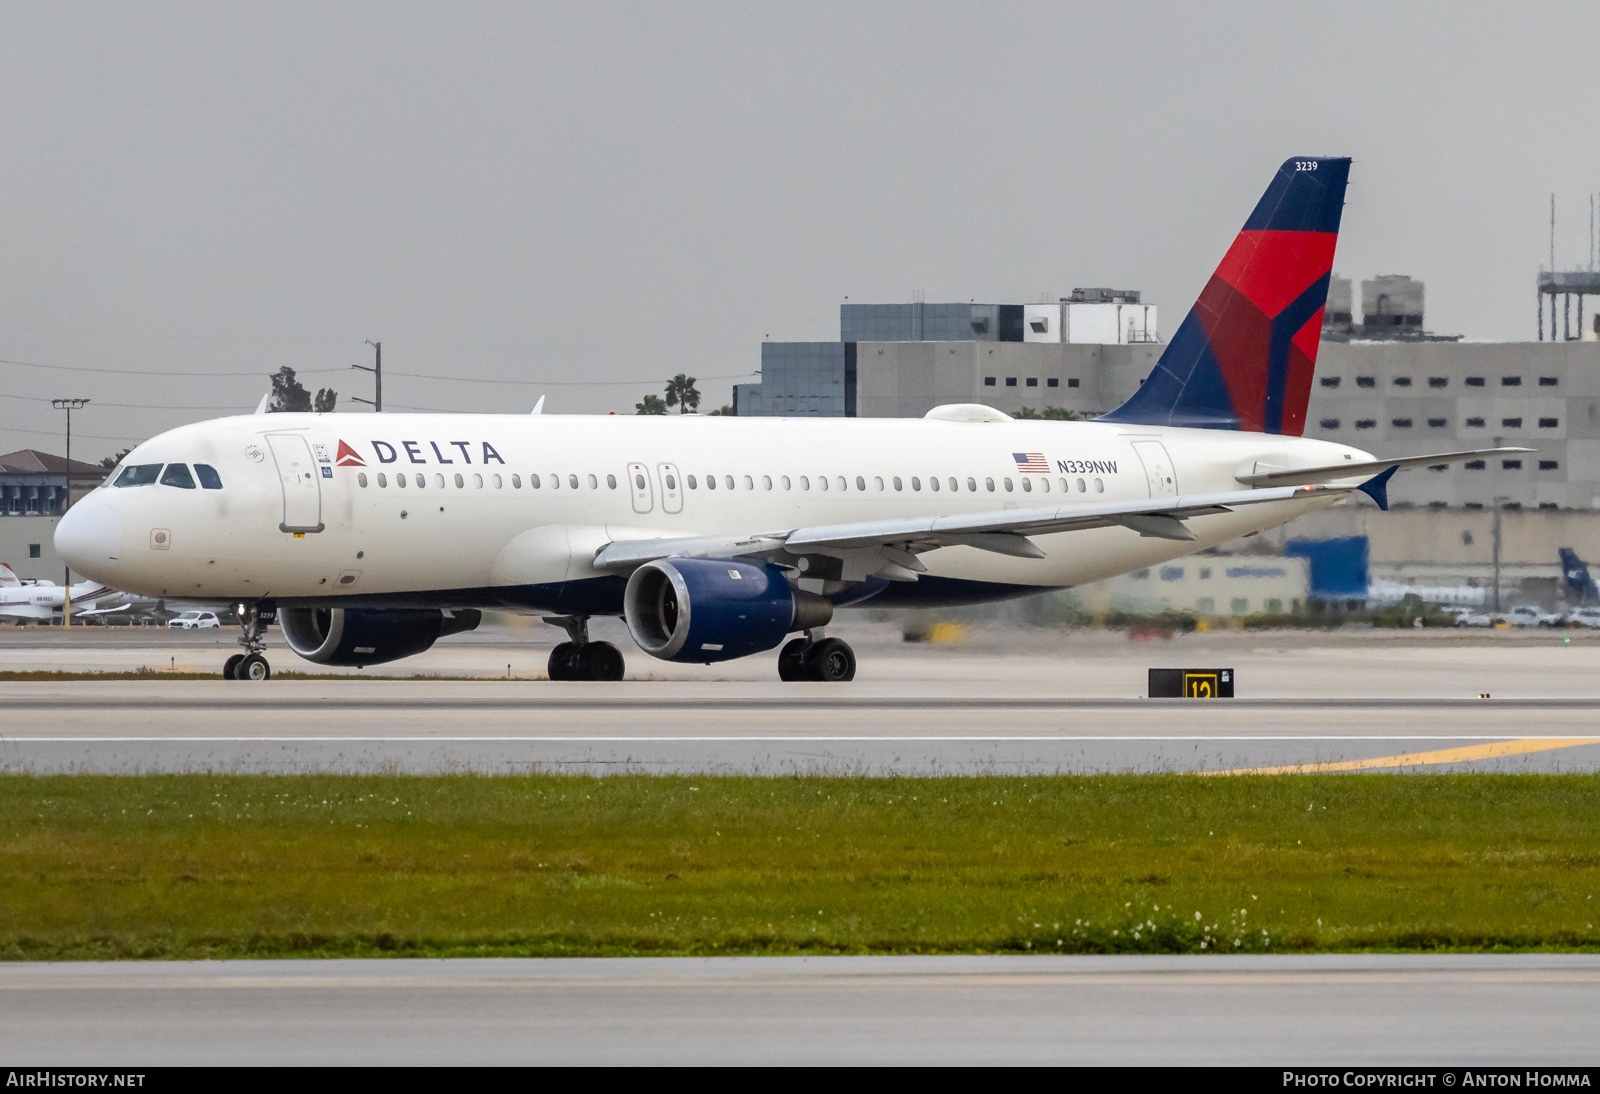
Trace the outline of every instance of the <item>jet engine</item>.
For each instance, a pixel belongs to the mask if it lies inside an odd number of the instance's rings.
[[[822,596],[790,587],[780,566],[729,560],[669,558],[646,563],[631,574],[624,597],[625,618],[635,640],[642,650],[662,660],[709,663],[737,658],[776,647],[790,632],[824,626],[832,619],[832,604]]]
[[[289,647],[298,655],[318,664],[361,667],[392,661],[426,651],[441,637],[476,629],[482,616],[478,610],[397,609],[391,610],[293,607],[278,609],[277,618]]]

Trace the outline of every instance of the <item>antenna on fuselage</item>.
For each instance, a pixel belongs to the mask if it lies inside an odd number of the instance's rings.
[[[545,402],[545,396],[541,395],[537,401],[531,412],[532,415],[538,415],[542,414],[542,410]]]

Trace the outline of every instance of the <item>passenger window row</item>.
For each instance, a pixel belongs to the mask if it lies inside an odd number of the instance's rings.
[[[1035,488],[1044,493],[1052,492],[1052,483],[1048,476],[1022,477],[1016,482],[1010,477],[995,478],[984,477],[981,488],[977,477],[967,476],[964,481],[967,492],[1015,492],[1019,486],[1022,492],[1033,492]],[[699,476],[688,474],[683,477],[687,489],[726,490],[756,490],[754,476],[710,475]],[[821,475],[816,477],[815,486],[820,492],[830,490],[868,492],[868,479],[860,474],[854,477]],[[775,489],[810,491],[813,487],[812,477],[803,475],[796,477],[762,475],[761,489],[768,491]],[[1060,492],[1103,493],[1105,488],[1103,479],[1057,477],[1055,481]],[[393,475],[395,488],[427,489],[429,485],[427,474],[398,472]],[[535,473],[528,476],[528,487],[533,490],[563,489],[563,477],[557,473],[545,476]],[[964,480],[954,476],[943,478],[931,475],[926,481],[927,488],[934,493],[944,489],[959,493]],[[885,491],[891,484],[894,491],[905,491],[906,479],[893,475],[887,482],[881,475],[870,479],[872,491]],[[574,490],[582,489],[583,481],[578,474],[567,474],[564,488]],[[505,479],[499,474],[491,474],[486,481],[493,489],[504,489]],[[443,473],[435,473],[433,489],[446,489],[450,482]],[[911,491],[919,492],[925,487],[921,476],[910,476],[909,483]],[[459,472],[452,475],[456,489],[466,489],[468,477]],[[474,489],[485,489],[485,475],[474,473],[470,477]],[[378,489],[390,486],[387,473],[377,472],[374,480]],[[508,483],[513,490],[523,488],[522,476],[512,473]],[[358,487],[368,488],[372,481],[364,471],[357,474]],[[599,489],[598,475],[583,476],[590,490]],[[606,487],[614,491],[618,486],[616,475],[609,474],[605,476]],[[670,491],[678,488],[674,477],[668,473],[665,484]],[[642,490],[646,484],[642,481],[636,485]]]
[[[1048,493],[1053,489],[1049,476],[1020,476],[1016,482],[1010,477],[1001,477],[998,487],[995,477],[985,477],[980,481],[977,477],[929,476],[926,480],[927,489],[932,492],[944,490],[959,492],[964,488],[969,492],[1014,492],[1020,487],[1022,492],[1034,492],[1036,480],[1039,492]],[[776,477],[777,486],[783,490],[811,491],[814,484],[817,491],[869,491],[869,481],[866,476],[820,475],[814,479],[803,474],[794,478],[784,475]],[[713,474],[701,477],[691,474],[685,476],[685,484],[690,490],[737,489],[735,477],[731,475],[718,476]],[[1071,480],[1061,476],[1056,480],[1060,493],[1072,492],[1075,483],[1077,492],[1088,492],[1091,488],[1096,492],[1104,492],[1103,478]],[[890,488],[897,492],[905,491],[908,479],[893,475],[886,481],[882,475],[870,478],[870,491],[882,492]],[[910,491],[919,492],[925,487],[922,476],[909,476]],[[762,475],[762,490],[775,490],[773,476]],[[741,481],[745,490],[755,490],[753,476],[744,475]]]
[[[211,465],[195,463],[192,475],[188,465],[180,463],[166,464],[152,464],[126,465],[112,483],[112,487],[123,488],[156,484],[183,489],[195,489],[198,485],[208,490],[222,490],[222,483],[219,475]]]

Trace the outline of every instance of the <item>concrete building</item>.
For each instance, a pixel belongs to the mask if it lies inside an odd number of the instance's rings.
[[[840,341],[763,343],[760,383],[735,385],[734,408],[740,416],[919,416],[942,402],[983,402],[1009,413],[1054,405],[1086,416],[1118,404],[1132,392],[1160,354],[1158,311],[1135,290],[1080,288],[1052,303],[1003,305],[968,303],[845,304],[840,309]]]
[[[55,526],[68,503],[69,466],[65,458],[33,450],[22,450],[0,456],[0,561],[10,565],[19,578],[63,581],[64,564],[54,551],[53,538]],[[73,460],[70,466],[71,497],[77,499],[104,479],[106,471],[96,465]]]

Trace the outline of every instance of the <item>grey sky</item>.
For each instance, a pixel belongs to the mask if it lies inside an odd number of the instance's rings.
[[[39,399],[76,394],[96,401],[75,420],[75,455],[96,458],[174,424],[252,407],[282,363],[342,393],[370,395],[370,378],[341,369],[371,360],[364,339],[382,338],[387,370],[531,384],[454,383],[392,376],[385,387],[390,407],[520,412],[546,393],[550,411],[625,411],[675,371],[699,375],[710,409],[759,364],[759,341],[837,338],[837,304],[926,298],[1027,303],[1088,284],[1143,288],[1173,330],[1279,162],[1298,153],[1356,157],[1336,269],[1348,277],[1401,271],[1427,280],[1430,327],[1492,340],[1534,337],[1533,275],[1548,251],[1547,194],[1558,194],[1558,265],[1588,264],[1588,193],[1600,189],[1600,145],[1592,132],[1595,9],[1581,5],[777,4],[292,4],[0,4],[0,358],[62,367],[207,373],[198,377],[131,376],[0,366],[0,448],[59,448],[60,415]]]

